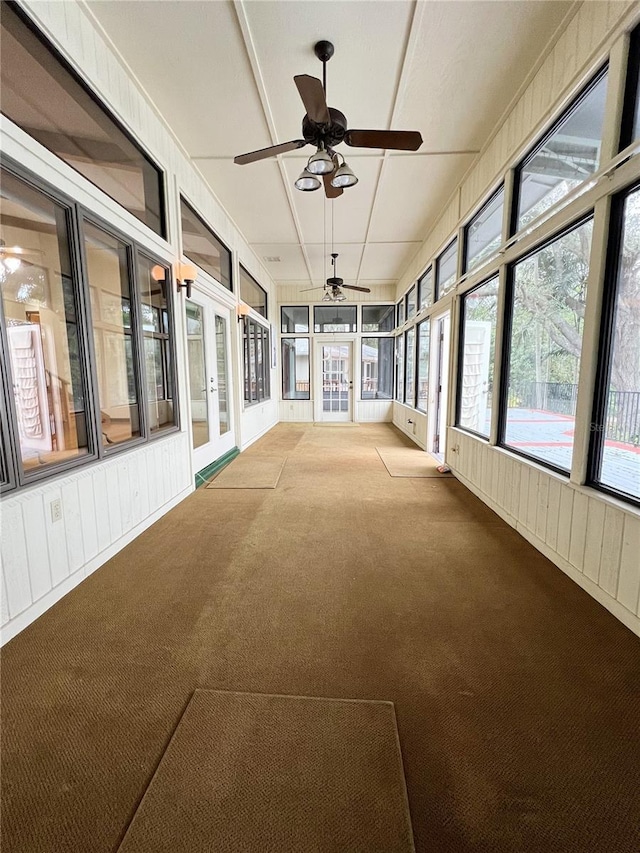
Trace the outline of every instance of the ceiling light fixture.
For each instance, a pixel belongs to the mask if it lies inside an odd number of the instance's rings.
[[[298,178],[295,182],[295,187],[299,190],[306,192],[313,191],[319,189],[321,185],[321,181],[316,175],[311,173],[305,168]]]
[[[306,168],[311,173],[315,175],[320,175],[329,174],[334,171],[335,165],[332,157],[325,149],[323,143],[321,142],[315,154],[310,157]]]
[[[336,170],[331,180],[331,185],[336,188],[344,188],[353,186],[358,183],[358,179],[350,167],[346,163],[343,157],[342,160],[342,164]]]

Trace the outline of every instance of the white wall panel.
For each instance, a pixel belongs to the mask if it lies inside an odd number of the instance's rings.
[[[537,468],[527,461],[456,429],[449,430],[449,447],[459,446],[458,452],[448,452],[447,460],[456,476],[532,543],[634,631],[640,635],[640,620],[637,615],[640,602],[640,517],[638,511],[593,490],[571,484],[558,475]],[[495,486],[494,471],[499,471],[499,485]]]

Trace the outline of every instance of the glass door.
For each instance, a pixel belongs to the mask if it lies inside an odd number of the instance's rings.
[[[329,422],[352,421],[353,376],[352,371],[352,345],[351,341],[341,342],[335,342],[328,343],[317,343],[318,351],[316,361],[322,373],[316,386],[322,389],[322,398],[316,401],[316,420]]]
[[[433,394],[431,403],[430,432],[430,452],[442,462],[444,462],[448,395],[449,357],[449,327],[450,317],[448,311],[446,314],[434,319],[432,323],[432,338],[433,342],[431,371],[436,381],[432,384]]]
[[[229,310],[217,304],[210,298],[201,294],[193,294],[191,299],[186,301],[186,313],[192,444],[195,472],[200,471],[233,448],[235,443],[232,428],[229,389],[229,338],[228,334]]]

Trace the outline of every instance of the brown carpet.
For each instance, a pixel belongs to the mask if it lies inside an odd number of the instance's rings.
[[[119,853],[246,853],[373,853],[410,853],[414,850],[393,705],[386,702],[352,701],[197,690],[189,703],[119,849]]]
[[[279,480],[286,461],[286,456],[280,455],[260,456],[243,454],[237,457],[216,476],[211,482],[207,483],[206,488],[213,489],[275,489]]]
[[[377,451],[390,476],[395,477],[427,478],[432,477],[451,477],[451,473],[445,473],[438,470],[440,463],[429,454],[414,446],[413,448],[397,447],[376,447]]]
[[[110,853],[116,851],[195,688],[263,693],[391,700],[395,706],[416,848],[419,853],[636,853],[640,847],[640,640],[452,478],[392,478],[381,463],[375,447],[409,444],[397,430],[386,424],[334,430],[281,424],[246,451],[250,455],[271,454],[277,444],[289,457],[276,490],[197,490],[2,649],[2,850],[19,853]]]

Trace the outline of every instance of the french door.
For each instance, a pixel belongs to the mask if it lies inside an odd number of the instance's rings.
[[[204,294],[193,293],[191,299],[186,301],[186,315],[189,381],[191,408],[191,426],[194,469],[200,471],[236,446],[232,420],[230,385],[229,333],[230,311]]]
[[[316,396],[316,421],[331,422],[348,422],[353,420],[353,372],[352,341],[334,341],[330,342],[316,342],[316,363],[319,374],[316,388],[322,389],[321,394]]]

